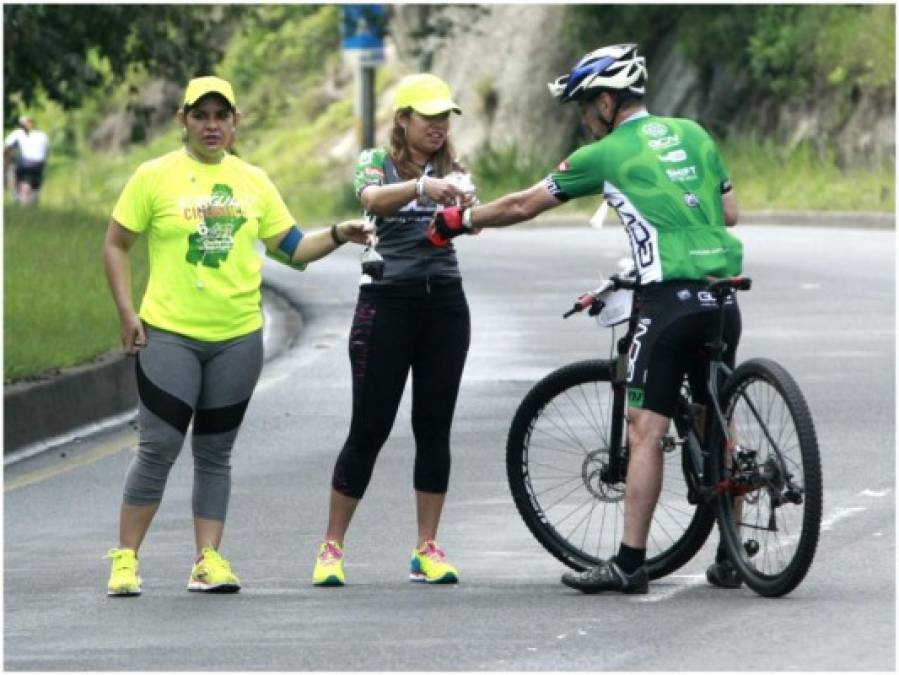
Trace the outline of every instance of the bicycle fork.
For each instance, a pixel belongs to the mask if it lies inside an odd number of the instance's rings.
[[[632,330],[629,329],[626,335],[619,339],[617,345],[618,357],[612,364],[611,383],[613,394],[612,413],[609,444],[609,458],[607,466],[602,470],[600,476],[603,482],[611,484],[625,482],[627,466],[627,445],[625,441],[627,368]],[[633,317],[630,323],[635,323]]]

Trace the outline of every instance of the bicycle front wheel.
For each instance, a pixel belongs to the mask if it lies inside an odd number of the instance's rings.
[[[611,439],[615,392],[611,384],[614,362],[590,360],[571,364],[555,371],[537,383],[522,401],[513,419],[507,441],[507,474],[515,503],[528,528],[542,546],[564,564],[576,570],[583,570],[617,553],[623,531],[624,483],[604,480],[603,471],[608,465],[610,447],[623,445],[623,438]],[[679,444],[669,444],[670,451],[665,453],[664,485],[651,525],[647,550],[647,565],[652,579],[669,574],[690,560],[706,539],[714,522],[712,503],[688,504]]]
[[[800,389],[788,372],[775,362],[765,359],[752,359],[740,365],[726,382],[721,394],[722,410],[733,438],[731,444],[720,440],[715,446],[720,450],[712,454],[712,469],[719,486],[719,526],[733,563],[750,588],[763,596],[776,597],[789,593],[803,580],[811,565],[818,541],[822,509],[822,483],[820,457],[812,418]]]

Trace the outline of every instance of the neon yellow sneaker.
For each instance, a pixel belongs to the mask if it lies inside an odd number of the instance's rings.
[[[138,575],[139,563],[133,550],[129,549],[118,549],[114,548],[109,550],[104,558],[112,560],[110,577],[108,583],[107,596],[136,596],[141,594],[141,580]]]
[[[229,562],[214,549],[207,546],[202,549],[202,559],[193,566],[187,589],[193,591],[216,593],[234,593],[240,590],[240,582],[238,577],[233,573]]]
[[[409,580],[434,584],[453,584],[459,581],[459,573],[457,569],[446,561],[444,552],[434,540],[428,540],[418,549],[412,551]]]
[[[313,583],[317,586],[341,586],[345,585],[344,562],[344,556],[342,548],[338,542],[331,540],[326,540],[320,545],[313,573]]]

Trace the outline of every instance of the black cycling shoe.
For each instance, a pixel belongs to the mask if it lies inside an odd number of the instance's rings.
[[[587,594],[591,594],[609,590],[621,592],[627,594],[644,594],[648,592],[648,573],[645,566],[641,566],[630,575],[625,573],[614,560],[607,560],[592,568],[578,574],[570,573],[563,574],[561,581],[565,585]]]
[[[738,588],[743,584],[742,579],[730,560],[726,559],[721,562],[717,562],[708,567],[706,573],[706,578],[711,585],[721,588],[732,589]]]

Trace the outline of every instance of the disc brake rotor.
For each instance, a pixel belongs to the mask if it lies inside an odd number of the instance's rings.
[[[601,448],[587,454],[582,465],[582,475],[585,487],[596,499],[606,502],[618,502],[624,499],[625,486],[623,482],[611,483],[602,480],[602,472],[608,465],[608,449]]]

